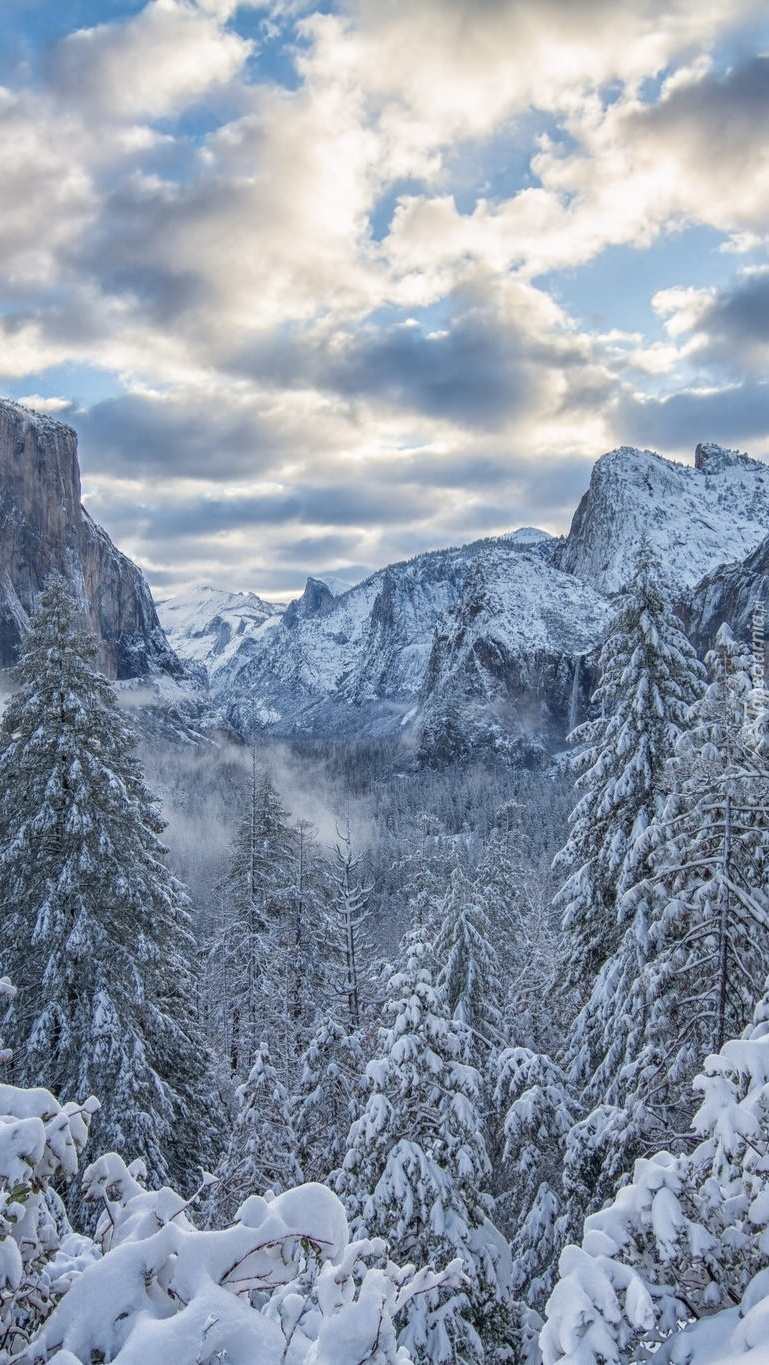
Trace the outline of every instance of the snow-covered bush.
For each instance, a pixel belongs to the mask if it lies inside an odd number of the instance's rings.
[[[710,1057],[694,1086],[704,1097],[693,1124],[701,1140],[691,1155],[664,1153],[636,1162],[632,1183],[620,1190],[613,1203],[586,1220],[582,1247],[568,1246],[560,1257],[560,1279],[549,1301],[541,1342],[544,1364],[619,1365],[641,1358],[644,1347],[656,1347],[655,1362],[733,1359],[722,1343],[730,1337],[736,1354],[761,1339],[759,1328],[769,1315],[769,1027],[765,1000],[757,1013],[758,1022],[746,1037],[726,1043],[718,1055]],[[737,1318],[744,1317],[741,1340]]]
[[[189,1205],[170,1188],[148,1192],[118,1155],[107,1153],[85,1171],[86,1198],[105,1201],[96,1236],[103,1254],[76,1280],[29,1347],[17,1358],[21,1363],[114,1361],[122,1365],[166,1361],[203,1365],[226,1361],[231,1365],[352,1365],[363,1360],[374,1365],[407,1365],[412,1357],[396,1343],[396,1323],[415,1297],[461,1282],[458,1264],[441,1273],[397,1267],[388,1260],[385,1242],[377,1239],[350,1242],[345,1212],[338,1198],[322,1185],[306,1184],[275,1197],[251,1196],[242,1204],[234,1224],[220,1231],[198,1231],[188,1216]]]
[[[59,1199],[49,1185],[53,1177],[74,1177],[93,1114],[98,1110],[98,1102],[92,1098],[84,1104],[67,1103],[62,1105],[44,1088],[25,1090],[0,1084],[0,1361],[15,1357],[66,1290],[79,1258],[91,1256],[88,1241],[71,1233]]]

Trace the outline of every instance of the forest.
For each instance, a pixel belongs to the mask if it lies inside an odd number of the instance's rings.
[[[758,1362],[769,1310],[769,723],[761,653],[723,624],[703,664],[669,601],[660,564],[643,543],[630,588],[617,599],[588,716],[569,736],[569,750],[528,769],[488,757],[436,768],[394,743],[269,742],[256,735],[182,742],[154,728],[95,668],[96,642],[81,630],[67,581],[52,576],[24,640],[0,726],[0,895],[2,902],[3,1083],[0,1087],[0,1362],[363,1365],[513,1362],[517,1365]]]

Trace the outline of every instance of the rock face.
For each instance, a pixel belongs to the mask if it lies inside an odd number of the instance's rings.
[[[479,747],[510,754],[528,765],[546,756],[583,715],[595,684],[597,654],[607,629],[612,607],[606,598],[533,554],[519,553],[511,558],[497,541],[471,566],[456,604],[445,613],[436,629],[420,700],[419,750],[426,761],[444,761],[467,756]]]
[[[676,598],[721,564],[745,558],[769,533],[769,468],[737,452],[708,444],[698,446],[694,468],[666,460],[652,452],[623,447],[602,457],[594,467],[589,488],[576,511],[568,537],[558,556],[559,565],[603,593],[615,594],[629,582],[642,534],[646,534],[659,555]]]
[[[761,643],[756,640],[757,647],[764,651],[763,636],[769,636],[769,536],[743,562],[723,565],[702,580],[683,604],[681,613],[693,643],[702,655],[711,648],[720,625],[725,621],[729,624],[735,636],[749,646],[753,645],[754,635],[761,638]]]
[[[300,621],[323,615],[331,608],[335,599],[335,595],[324,581],[313,577],[309,577],[302,595],[299,599],[291,602],[286,610],[284,619],[286,626],[293,626]]]
[[[45,415],[35,414],[13,403],[0,400],[0,661],[5,668],[13,663],[35,599],[50,571],[59,571],[70,580],[82,605],[89,627],[102,642],[101,664],[108,676],[121,679],[141,677],[158,670],[179,677],[184,668],[170,648],[161,627],[147,583],[138,568],[117,549],[81,506],[76,433],[69,427]]]

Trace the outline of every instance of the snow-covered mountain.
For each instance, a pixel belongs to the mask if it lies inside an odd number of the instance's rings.
[[[427,760],[466,756],[481,743],[496,750],[516,753],[523,761],[531,761],[552,747],[582,714],[595,681],[592,656],[604,638],[612,606],[605,596],[535,554],[522,552],[510,557],[505,540],[491,543],[470,568],[457,601],[438,621],[420,699],[420,749]]]
[[[625,446],[599,460],[565,541],[531,527],[456,549],[431,552],[382,570],[355,587],[313,577],[285,611],[250,594],[229,594],[207,589],[161,605],[161,618],[180,657],[206,668],[213,702],[236,729],[259,727],[276,734],[364,736],[411,733],[424,759],[446,759],[474,751],[479,744],[515,751],[525,760],[562,741],[565,731],[582,715],[595,680],[595,658],[610,618],[610,597],[628,581],[643,533],[659,551],[674,593],[697,613],[695,586],[720,565],[755,553],[769,530],[769,471],[764,464],[713,445],[700,445],[692,468]],[[720,610],[710,589],[710,616]]]
[[[589,488],[576,511],[568,537],[560,553],[559,566],[605,593],[619,592],[631,576],[636,552],[644,532],[660,555],[673,590],[680,595],[722,563],[744,559],[763,540],[769,530],[769,467],[742,454],[710,444],[698,445],[693,467],[669,461],[654,453],[623,447],[604,456],[594,466]]]
[[[29,611],[47,573],[57,567],[71,579],[104,646],[104,667],[117,679],[178,678],[200,729],[222,720],[245,732],[258,728],[277,735],[372,737],[408,733],[427,760],[466,754],[481,744],[516,751],[525,759],[560,742],[569,725],[583,715],[610,612],[609,598],[629,580],[640,539],[646,533],[659,553],[676,597],[684,603],[697,646],[704,650],[724,617],[747,636],[753,600],[769,596],[769,471],[764,464],[713,445],[698,445],[694,467],[673,463],[653,453],[624,447],[600,459],[565,540],[530,527],[458,548],[434,551],[381,570],[356,586],[334,578],[310,577],[301,596],[285,608],[250,593],[203,587],[159,604],[159,619],[143,576],[81,508],[75,431],[58,421],[0,401],[0,663],[11,663]],[[183,704],[156,687],[156,709],[169,713]]]
[[[550,564],[556,542],[540,533],[481,541],[462,548],[431,552],[386,568],[335,598],[323,582],[310,578],[302,596],[282,613],[262,602],[252,622],[243,619],[249,609],[243,597],[209,592],[161,604],[161,614],[173,645],[184,658],[207,666],[213,700],[238,729],[260,726],[276,734],[386,735],[413,724],[423,750],[443,754],[461,750],[449,737],[459,707],[467,730],[462,751],[481,740],[497,745],[503,730],[500,707],[518,708],[517,737],[531,726],[541,736],[565,725],[576,659],[594,649],[603,635],[608,607],[605,598]]]
[[[268,629],[279,621],[285,608],[264,601],[252,592],[232,592],[208,586],[202,586],[156,604],[171,648],[178,649],[188,664],[204,669],[208,679],[212,684],[219,673],[226,674],[235,656],[259,637],[261,629],[269,623]]]
[[[50,572],[57,570],[71,581],[91,628],[102,642],[102,664],[109,675],[123,679],[141,677],[157,672],[177,677],[184,673],[160,626],[149,587],[137,566],[121,553],[81,505],[76,432],[48,415],[33,413],[15,403],[0,400],[0,666],[12,665],[36,597]]]

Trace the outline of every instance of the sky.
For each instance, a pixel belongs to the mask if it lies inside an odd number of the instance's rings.
[[[158,598],[204,583],[283,600],[300,592],[309,573],[357,580],[390,561],[532,524],[563,533],[600,454],[624,443],[690,461],[696,442],[711,440],[769,459],[769,16],[765,0],[279,0],[1,0],[0,22],[0,394],[60,417],[78,430],[84,501],[93,516],[144,570]]]

